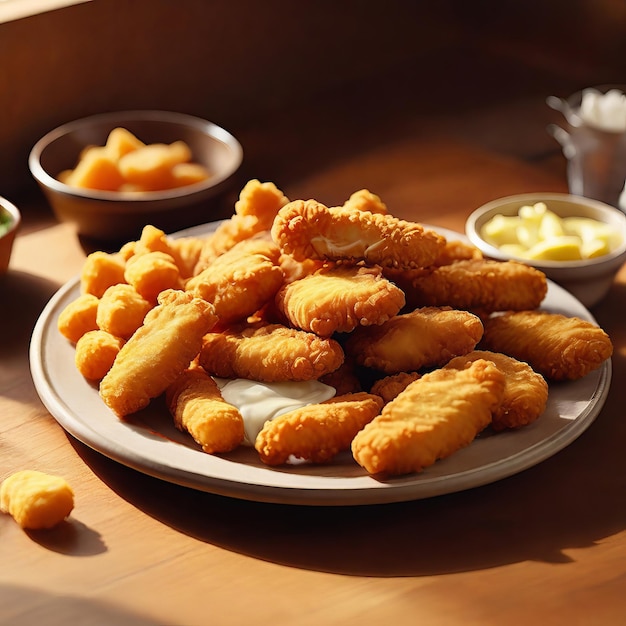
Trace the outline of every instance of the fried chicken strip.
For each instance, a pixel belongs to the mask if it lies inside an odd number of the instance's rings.
[[[277,308],[293,326],[327,337],[336,332],[348,332],[359,326],[367,326],[381,324],[398,313],[405,303],[404,293],[395,285],[383,277],[380,267],[336,266],[332,265],[320,269],[314,273],[284,285],[278,292],[275,299]]]
[[[375,418],[356,435],[351,446],[355,460],[371,474],[397,475],[418,472],[470,444],[481,431],[489,425],[493,409],[498,405],[504,392],[505,376],[491,361],[477,360],[462,370],[450,369],[439,369],[425,375],[413,382],[393,400],[384,407],[381,414]]]
[[[283,273],[278,264],[280,253],[276,244],[269,240],[252,238],[237,244],[219,257],[198,275],[188,280],[185,285],[186,291],[213,304],[216,313],[222,324],[228,324],[242,320],[258,311],[264,304],[273,298],[283,282]]]
[[[266,423],[257,436],[254,446],[263,462],[269,465],[278,465],[286,463],[292,457],[316,463],[328,462],[340,451],[349,449],[351,441],[358,432],[378,414],[382,406],[381,397],[363,392],[334,397],[322,403],[309,405],[281,415]]]
[[[505,376],[506,383],[502,399],[498,407],[493,411],[491,428],[495,431],[499,431],[523,427],[533,422],[541,416],[545,410],[548,398],[548,384],[542,375],[536,372],[526,363],[504,354],[482,350],[476,350],[466,355],[455,357],[444,368],[464,369],[471,362],[481,359],[492,361]]]
[[[547,292],[547,281],[545,275],[538,270],[522,263],[513,261],[500,262],[486,259],[473,258],[457,261],[437,267],[429,272],[408,273],[404,276],[397,275],[393,278],[405,292],[408,304],[412,306],[436,306],[447,305],[459,309],[480,310],[486,312],[535,309],[541,304]]]
[[[133,413],[147,406],[151,400],[162,394],[169,385],[185,370],[200,351],[203,336],[212,328],[217,321],[213,306],[205,301],[182,291],[166,290],[158,296],[158,305],[147,314],[142,325],[121,348],[111,368],[101,382],[99,392],[106,405],[120,417]]]
[[[288,198],[271,182],[262,183],[256,179],[251,179],[243,188],[235,205],[235,212],[232,217],[220,223],[214,233],[206,239],[195,268],[195,274],[199,273],[220,256],[238,243],[270,229],[274,219],[279,209],[289,202]]]
[[[453,357],[468,353],[475,348],[483,333],[482,321],[475,315],[466,311],[455,310],[450,307],[425,307],[408,313],[395,316],[380,326],[356,329],[346,340],[345,351],[360,365],[390,374],[417,371],[423,368],[443,365]]]
[[[318,379],[322,376],[337,369],[344,361],[344,353],[338,342],[332,339],[323,339],[311,333],[286,327],[280,324],[267,324],[269,325],[239,326],[230,327],[220,333],[207,333],[203,340],[203,344],[199,356],[199,363],[209,374],[224,378],[242,378],[264,382],[301,381]]]
[[[391,215],[340,207],[329,208],[314,200],[297,200],[289,203],[279,210],[270,232],[284,253],[291,254],[297,261],[307,258],[336,261],[340,260],[359,261],[390,267],[423,267],[431,265],[445,246],[445,237],[416,223],[401,220]]]
[[[224,400],[217,384],[205,371],[198,367],[187,368],[167,389],[165,394],[167,406],[177,428],[184,432],[188,432],[204,451],[210,454],[232,451],[244,441],[244,420],[238,409]]]
[[[611,357],[613,348],[610,338],[603,330],[594,324],[576,317],[567,317],[561,314],[544,311],[512,311],[490,317],[485,323],[485,332],[480,345],[483,349],[504,353],[527,363],[549,380],[578,380],[600,367],[602,363]]]

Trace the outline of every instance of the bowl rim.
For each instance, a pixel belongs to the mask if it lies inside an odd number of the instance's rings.
[[[0,239],[4,238],[17,230],[21,223],[22,218],[21,213],[15,204],[14,204],[6,198],[0,195],[0,211],[7,213],[10,217],[10,225],[8,229],[0,235]]]
[[[617,208],[597,200],[573,194],[554,192],[530,192],[528,193],[514,194],[492,200],[475,209],[466,219],[465,230],[470,242],[483,251],[487,256],[500,260],[514,260],[523,262],[539,269],[549,270],[586,268],[599,266],[609,263],[614,263],[621,257],[626,257],[626,214]],[[622,240],[620,246],[608,254],[589,259],[561,261],[525,259],[514,255],[501,252],[497,247],[490,244],[482,238],[477,227],[478,221],[488,213],[493,211],[505,204],[513,202],[527,203],[534,202],[549,202],[551,199],[570,203],[574,205],[591,207],[607,215],[611,214],[622,223]]]
[[[211,121],[192,115],[178,112],[154,109],[147,110],[133,109],[94,114],[65,123],[49,131],[35,143],[29,154],[28,163],[32,175],[38,183],[58,193],[88,199],[113,202],[128,201],[139,202],[151,202],[191,196],[215,188],[235,173],[243,163],[243,149],[241,144],[233,134]],[[221,173],[210,176],[207,180],[168,190],[147,191],[139,193],[130,191],[126,192],[84,189],[68,185],[60,181],[46,171],[41,163],[41,157],[46,148],[55,140],[73,131],[101,122],[123,125],[124,120],[149,121],[182,124],[203,132],[224,144],[232,151],[234,156],[232,165]]]

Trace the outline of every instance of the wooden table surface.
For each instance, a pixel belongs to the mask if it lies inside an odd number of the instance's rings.
[[[0,516],[0,622],[10,624],[293,624],[314,626],[336,624],[520,625],[525,624],[622,624],[626,619],[626,423],[620,382],[626,375],[626,271],[622,270],[607,298],[591,311],[614,341],[613,384],[604,408],[588,430],[566,448],[535,467],[501,481],[459,493],[403,503],[350,507],[313,507],[249,502],[192,490],[155,479],[102,456],[66,434],[40,402],[29,372],[28,347],[33,326],[46,302],[61,285],[78,273],[88,250],[70,225],[56,222],[37,193],[14,199],[22,207],[26,221],[15,245],[10,271],[0,282],[2,341],[0,345],[0,479],[26,467],[63,475],[75,489],[76,507],[68,521],[50,532],[25,532],[7,515]],[[379,194],[396,215],[461,231],[469,211],[492,198],[525,191],[566,191],[565,165],[559,148],[544,130],[551,118],[544,96],[578,86],[546,75],[533,82],[520,72],[510,81],[519,87],[506,93],[493,88],[487,100],[479,89],[452,102],[443,88],[435,101],[420,96],[419,89],[399,98],[407,82],[366,98],[367,86],[301,104],[235,130],[245,146],[246,160],[240,182],[252,177],[274,181],[290,198],[312,197],[333,205],[364,186]]]

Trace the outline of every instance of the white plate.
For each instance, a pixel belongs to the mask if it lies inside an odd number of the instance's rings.
[[[175,429],[165,407],[158,401],[126,420],[119,420],[101,401],[97,389],[80,375],[74,366],[74,348],[57,330],[58,315],[79,293],[79,281],[77,277],[65,285],[54,295],[43,311],[34,329],[30,349],[31,371],[36,388],[44,404],[62,427],[75,438],[111,459],[152,476],[203,491],[256,501],[313,505],[348,505],[396,502],[430,497],[472,488],[499,480],[536,465],[566,447],[586,430],[600,412],[608,394],[611,377],[611,362],[607,361],[598,369],[579,381],[551,385],[546,411],[536,422],[520,430],[479,437],[469,446],[418,474],[382,480],[371,477],[355,463],[348,452],[341,454],[329,466],[302,465],[271,468],[263,465],[252,448],[242,447],[229,455],[215,456],[203,453],[191,438]],[[543,308],[595,322],[588,310],[565,290],[550,282]],[[185,235],[211,232],[215,223],[180,233]],[[437,228],[450,239],[466,240],[462,235]]]

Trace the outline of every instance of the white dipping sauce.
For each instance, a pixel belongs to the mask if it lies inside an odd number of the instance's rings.
[[[280,415],[307,405],[319,403],[335,396],[336,389],[316,380],[300,382],[265,383],[242,379],[231,379],[214,378],[225,401],[238,408],[243,418],[245,433],[244,444],[253,446],[258,434],[266,422]]]

